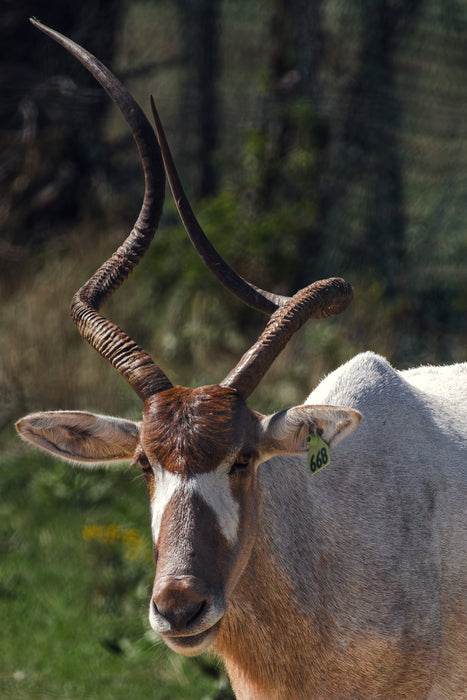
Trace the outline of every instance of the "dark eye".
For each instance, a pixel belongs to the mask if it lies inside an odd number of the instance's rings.
[[[249,465],[250,461],[250,454],[240,454],[232,465],[228,473],[230,475],[232,475],[243,470],[246,470]]]
[[[139,462],[142,468],[143,472],[148,473],[152,471],[151,465],[150,465],[149,461],[145,455],[143,455],[139,458]]]

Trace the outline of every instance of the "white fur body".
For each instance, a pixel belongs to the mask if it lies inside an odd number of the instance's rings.
[[[223,389],[211,387],[183,393],[176,410],[181,416],[201,417],[188,411],[186,401],[207,407],[214,444],[230,430],[237,441],[223,445],[228,456],[207,467],[194,452],[187,431],[162,420],[164,438],[158,441],[157,425],[165,406],[163,396],[154,411],[143,414],[143,425],[74,411],[34,414],[18,421],[19,433],[39,446],[69,460],[88,464],[147,455],[156,573],[149,622],[178,653],[198,654],[210,646],[223,658],[238,700],[465,700],[467,683],[467,364],[396,371],[381,356],[364,352],[332,373],[309,395],[306,404],[264,418],[240,406],[243,434],[225,413]],[[307,466],[305,437],[319,433],[331,448],[331,463],[312,476]],[[162,468],[153,454],[161,448],[166,460],[187,455],[190,470],[178,469],[179,461],[169,462],[170,469]],[[175,452],[182,433],[186,452]],[[240,469],[231,475],[235,460],[240,460]],[[209,397],[222,393],[217,405]],[[172,448],[164,453],[168,439]]]
[[[258,468],[263,498],[260,528],[250,562],[231,598],[231,627],[242,632],[245,651],[251,634],[251,654],[261,638],[277,639],[277,646],[257,655],[257,665],[248,670],[240,650],[230,654],[228,642],[219,641],[218,650],[225,659],[238,699],[393,700],[465,700],[467,682],[467,363],[438,369],[430,367],[397,372],[381,357],[369,352],[355,358],[325,378],[307,399],[307,404],[347,405],[363,414],[360,426],[331,452],[331,464],[311,477],[303,457],[283,456],[274,458]],[[259,561],[262,567],[264,587],[280,573],[280,602],[270,596],[270,618],[251,620],[251,611],[244,601],[257,578]],[[283,617],[279,620],[273,607],[283,606]],[[257,599],[268,596],[268,589],[254,593]]]

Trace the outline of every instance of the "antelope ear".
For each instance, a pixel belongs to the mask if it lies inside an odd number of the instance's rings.
[[[361,419],[361,414],[357,411],[350,408],[330,406],[299,406],[262,418],[261,423],[262,433],[259,440],[259,452],[264,460],[278,454],[298,454],[307,452],[306,435],[319,434],[331,449],[357,427]]]
[[[132,458],[135,452],[139,433],[139,424],[127,420],[81,412],[63,411],[30,414],[16,422],[16,428],[22,437],[41,448],[69,461],[87,463],[99,463],[120,460],[127,460]]]

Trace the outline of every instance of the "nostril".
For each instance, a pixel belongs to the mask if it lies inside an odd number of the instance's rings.
[[[186,622],[187,627],[188,626],[193,625],[196,621],[197,619],[201,617],[206,607],[206,602],[207,601],[203,600],[194,611],[191,618]]]
[[[171,589],[164,590],[156,596],[154,595],[152,601],[153,610],[155,614],[169,623],[171,628],[179,631],[194,626],[202,616],[207,606],[207,600],[194,595],[191,591],[183,591]]]

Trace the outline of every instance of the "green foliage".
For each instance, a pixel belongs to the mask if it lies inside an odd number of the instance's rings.
[[[216,700],[231,697],[225,675],[212,661],[184,659],[173,654],[148,630],[147,611],[153,576],[145,486],[140,477],[128,472],[81,472],[44,456],[31,456],[30,451],[22,450],[20,455],[2,456],[0,475],[0,545],[2,562],[0,572],[0,611],[3,632],[0,638],[0,697],[30,700],[65,698],[72,700],[125,700],[129,698]]]

